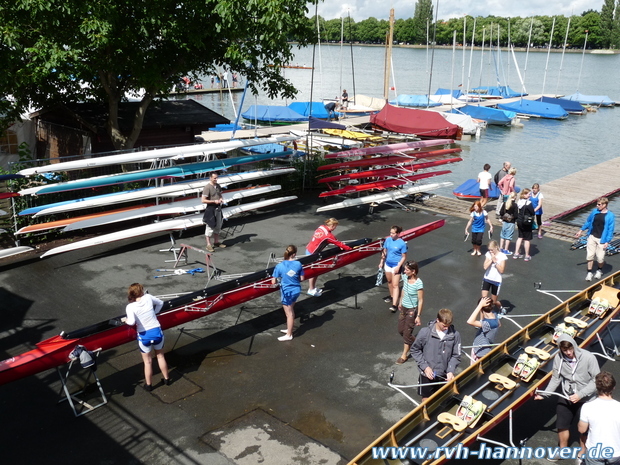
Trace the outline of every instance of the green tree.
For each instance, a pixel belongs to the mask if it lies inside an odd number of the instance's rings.
[[[58,103],[93,101],[105,104],[108,110],[107,131],[117,149],[131,148],[139,135],[144,115],[150,103],[171,88],[181,76],[207,75],[223,69],[235,70],[246,76],[253,91],[264,90],[270,96],[293,97],[296,91],[292,83],[281,76],[278,68],[292,59],[292,47],[287,40],[295,39],[301,47],[316,39],[316,28],[313,19],[307,19],[307,0],[242,1],[238,0],[97,0],[31,0],[24,2],[0,0],[2,19],[0,45],[0,60],[5,66],[0,81],[0,96],[6,116],[11,119],[31,106],[40,108]],[[132,93],[143,95],[129,134],[121,133],[118,120],[119,103]]]
[[[434,22],[433,13],[433,7],[432,0],[418,0],[416,4],[413,18],[414,28],[414,42],[420,44],[425,44],[427,41],[427,24],[432,26]]]
[[[369,43],[384,43],[389,26],[388,22],[384,20],[380,21],[373,17],[357,22],[357,33],[356,37],[358,41]]]
[[[612,42],[611,46],[616,49],[620,48],[620,0],[617,0],[615,10],[614,20],[612,34]]]
[[[614,34],[614,10],[615,4],[614,0],[604,0],[600,15],[600,22],[601,44],[603,48],[610,48]]]

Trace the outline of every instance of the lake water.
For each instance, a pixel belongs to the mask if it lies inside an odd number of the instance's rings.
[[[441,178],[453,182],[456,187],[469,178],[475,177],[485,163],[491,164],[491,172],[495,173],[506,159],[518,170],[517,178],[519,185],[528,187],[538,181],[544,194],[545,183],[620,155],[616,138],[620,129],[620,108],[603,108],[597,112],[579,116],[571,116],[565,121],[534,119],[523,121],[524,128],[488,127],[480,138],[462,142],[464,162],[449,166],[453,173]],[[340,95],[342,88],[346,88],[351,97],[354,93],[377,97],[383,96],[384,48],[355,46],[352,50],[354,69],[352,74],[351,51],[349,46],[324,45],[315,49],[305,48],[297,51],[293,64],[308,65],[315,63],[315,70],[285,69],[285,74],[299,90],[298,101],[309,101],[312,92],[314,102]],[[546,70],[545,93],[573,94],[577,91],[589,95],[606,95],[616,101],[620,100],[620,55],[607,55],[566,53],[560,74],[561,53],[551,53],[547,62],[547,52],[529,52],[526,69],[526,52],[515,52],[528,94],[542,93]],[[394,85],[399,94],[427,94],[430,85],[432,94],[439,87],[454,88],[462,83],[466,86],[470,75],[470,87],[497,84],[494,60],[488,52],[474,51],[470,66],[470,50],[466,51],[464,68],[462,50],[440,49],[428,53],[425,49],[393,48]],[[213,110],[234,119],[234,112],[230,96],[222,98],[218,95],[200,95],[194,98]],[[507,51],[501,53],[500,81],[518,91],[521,87],[516,68]],[[253,104],[289,104],[284,101],[271,101],[264,97],[247,95],[242,112]],[[231,97],[237,107],[241,99],[240,93]],[[451,188],[437,192],[443,195],[451,195]],[[429,71],[432,60],[432,76]]]

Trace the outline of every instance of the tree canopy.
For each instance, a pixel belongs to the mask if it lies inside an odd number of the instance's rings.
[[[181,0],[28,0],[22,1],[0,0],[2,19],[0,41],[0,60],[5,67],[0,77],[0,112],[10,121],[30,107],[43,108],[59,103],[96,101],[105,104],[109,111],[107,131],[117,149],[132,148],[140,132],[145,111],[150,103],[170,89],[183,76],[195,77],[215,73],[224,69],[237,71],[245,75],[253,91],[262,90],[272,97],[279,96],[291,98],[297,93],[292,83],[280,75],[280,67],[293,59],[291,40],[295,40],[300,47],[315,39],[313,22],[308,17],[307,0]],[[118,105],[129,95],[140,96],[141,104],[135,116],[132,131],[127,135],[120,131],[118,121]]]
[[[530,44],[536,47],[546,47],[549,43],[553,16],[539,16],[524,18],[504,18],[495,16],[456,18],[435,21],[433,17],[433,9],[431,0],[417,0],[412,18],[395,20],[394,42],[425,45],[427,41],[427,20],[429,25],[429,43],[432,39],[435,26],[435,42],[439,45],[451,45],[453,40],[453,32],[456,31],[459,44],[463,42],[463,29],[466,22],[466,42],[470,45],[473,37],[476,45],[481,45],[484,30],[485,42],[491,38],[496,46],[499,37],[500,46],[507,46],[509,41],[517,46],[527,46],[531,25],[532,29]],[[570,17],[570,28],[567,40],[568,47],[580,48],[584,45],[586,29],[588,33],[587,48],[620,48],[620,0],[604,0],[601,12],[590,10]],[[345,17],[344,24],[344,35],[345,41],[369,43],[384,43],[389,24],[387,20],[379,20],[372,18],[358,22]],[[341,19],[327,20],[320,18],[321,40],[339,41],[341,36]],[[559,47],[563,45],[569,18],[564,16],[555,16],[556,22],[552,40],[552,47]],[[477,26],[474,32],[474,18]]]

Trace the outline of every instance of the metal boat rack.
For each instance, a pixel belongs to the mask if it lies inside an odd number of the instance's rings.
[[[68,381],[71,374],[72,368],[77,361],[79,367],[79,359],[72,359],[68,365],[65,374],[62,373],[60,367],[56,368],[58,374],[62,385],[58,394],[60,398],[58,404],[67,400],[75,416],[78,417],[90,412],[102,406],[107,404],[108,401],[96,371],[96,364],[88,368],[83,368],[89,372],[84,380],[82,388],[77,391],[70,392],[68,385]],[[90,376],[93,377],[101,396],[101,400],[98,404],[94,405],[82,399],[80,395],[84,393],[89,383]],[[102,349],[100,348],[90,353],[96,361]]]

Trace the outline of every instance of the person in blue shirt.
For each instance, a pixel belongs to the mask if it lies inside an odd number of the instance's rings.
[[[480,248],[482,244],[485,227],[485,223],[489,223],[489,230],[491,234],[493,231],[493,226],[489,218],[480,201],[475,201],[470,208],[470,218],[465,228],[465,235],[469,234],[469,228],[471,225],[473,251],[471,254],[472,256],[476,255],[480,256],[481,252]]]
[[[284,260],[275,267],[272,277],[272,284],[276,285],[279,279],[281,295],[281,301],[287,320],[287,330],[280,330],[286,334],[278,338],[279,341],[289,341],[293,339],[293,329],[295,317],[294,309],[294,305],[301,292],[301,283],[304,279],[304,271],[301,263],[296,260],[297,247],[293,245],[289,245],[284,252]]]
[[[391,302],[390,312],[394,313],[398,310],[398,306],[400,294],[400,286],[402,267],[406,259],[406,254],[408,250],[406,242],[400,239],[399,235],[402,231],[401,226],[392,226],[389,237],[384,242],[379,268],[383,267],[388,285],[390,296],[383,299],[387,303]]]
[[[587,245],[587,270],[586,281],[591,281],[593,277],[592,273],[594,260],[596,259],[598,268],[594,276],[595,279],[601,279],[603,271],[605,252],[614,235],[615,221],[615,216],[608,208],[609,199],[605,197],[602,197],[597,200],[596,207],[590,214],[585,223],[577,233],[576,238],[583,234],[588,236]]]

